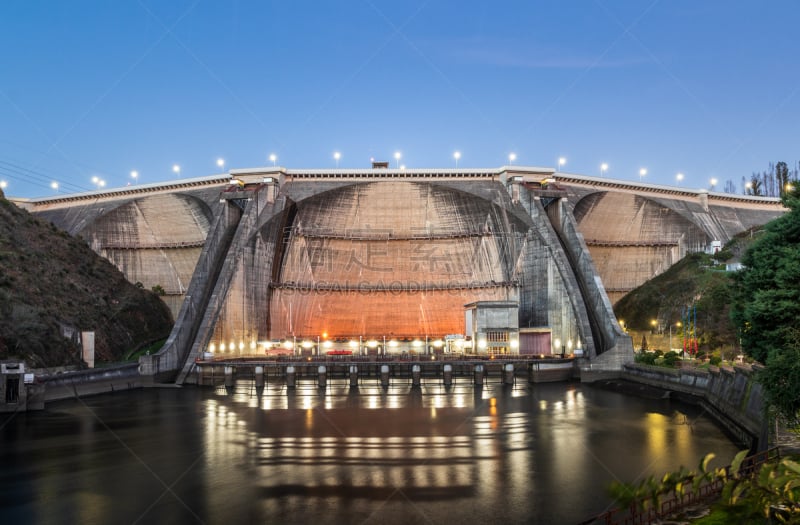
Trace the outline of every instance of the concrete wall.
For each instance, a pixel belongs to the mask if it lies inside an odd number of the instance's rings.
[[[135,363],[100,369],[86,370],[36,378],[43,387],[42,397],[44,402],[75,398],[143,387],[143,379],[139,374],[137,365]]]
[[[612,303],[616,302],[631,290],[663,272],[687,254],[706,250],[712,241],[726,242],[751,227],[761,225],[781,215],[784,211],[774,199],[748,200],[704,192],[661,192],[635,191],[630,188],[620,188],[610,185],[593,188],[588,185],[566,186],[569,205],[572,209]]]
[[[737,366],[733,368],[712,368],[708,370],[684,369],[674,369],[636,364],[627,364],[624,368],[621,378],[696,397],[704,404],[721,424],[739,440],[761,450],[768,448],[768,424],[762,386],[753,377],[753,368],[747,365]]]

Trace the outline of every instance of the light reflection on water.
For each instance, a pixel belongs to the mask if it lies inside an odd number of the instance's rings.
[[[19,415],[2,428],[0,459],[13,470],[0,476],[0,522],[25,516],[27,521],[101,523],[134,521],[328,523],[574,523],[608,507],[605,488],[612,479],[630,480],[682,466],[694,467],[704,454],[714,450],[724,463],[738,450],[705,416],[693,408],[665,400],[643,400],[572,383],[526,385],[522,381],[512,388],[494,384],[479,390],[464,382],[446,390],[439,382],[425,382],[418,390],[404,384],[384,388],[366,383],[353,391],[345,381],[330,381],[325,391],[308,381],[289,391],[282,385],[269,384],[262,390],[242,381],[235,388],[148,390],[54,404],[44,413]],[[51,433],[65,449],[53,452]],[[82,482],[69,484],[77,473]]]

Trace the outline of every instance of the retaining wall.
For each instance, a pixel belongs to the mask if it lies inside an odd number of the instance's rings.
[[[691,402],[695,401],[703,406],[736,438],[756,450],[766,450],[769,445],[768,423],[762,385],[755,381],[754,372],[759,366],[742,365],[731,368],[724,367],[720,368],[712,367],[708,370],[688,369],[674,369],[636,364],[625,364],[621,378],[628,380],[650,385],[681,394],[674,397]]]

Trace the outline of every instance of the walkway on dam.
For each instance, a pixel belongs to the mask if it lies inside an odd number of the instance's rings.
[[[266,382],[285,381],[292,387],[296,379],[314,379],[322,386],[330,379],[349,379],[352,386],[358,385],[358,380],[372,378],[386,384],[393,380],[411,380],[412,384],[418,384],[421,379],[439,378],[448,384],[455,377],[467,377],[477,384],[481,384],[489,378],[499,378],[502,382],[512,384],[517,376],[524,376],[531,382],[546,382],[571,380],[575,374],[575,357],[551,357],[512,355],[494,357],[474,356],[445,357],[441,355],[381,356],[282,356],[278,358],[250,357],[219,359],[196,360],[190,375],[198,385],[223,383],[230,386],[237,380],[255,380],[257,384]]]

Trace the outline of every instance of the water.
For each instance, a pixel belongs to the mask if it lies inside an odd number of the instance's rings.
[[[700,409],[672,401],[641,399],[573,383],[504,386],[491,384],[478,391],[464,381],[447,391],[437,382],[423,383],[421,390],[398,384],[384,391],[372,382],[352,392],[342,380],[321,393],[313,383],[302,383],[294,393],[272,384],[259,395],[253,385],[239,383],[233,393],[220,388],[147,389],[48,404],[47,411],[0,416],[0,523],[352,523],[356,524],[521,523],[574,523],[605,510],[611,502],[604,490],[612,479],[631,480],[684,466],[694,468],[706,453],[713,450],[724,465],[738,450]]]

